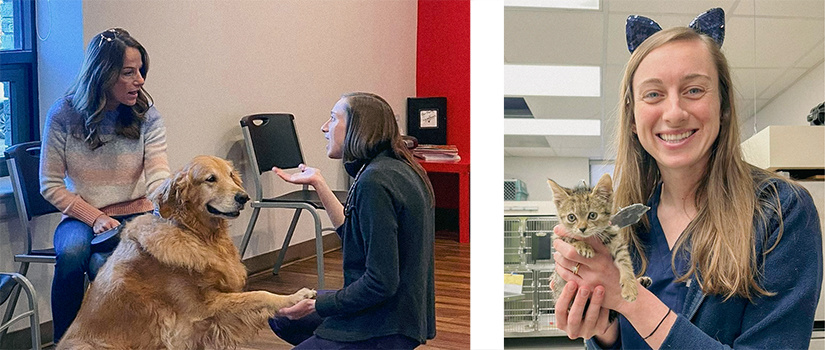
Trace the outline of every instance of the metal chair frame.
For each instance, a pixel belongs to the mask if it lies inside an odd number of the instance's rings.
[[[294,127],[294,115],[280,113],[278,114],[256,114],[242,118],[241,123],[249,164],[253,167],[254,171],[253,181],[255,188],[253,199],[249,202],[253,212],[240,247],[240,253],[242,258],[246,250],[260,212],[261,208],[278,208],[295,209],[285,238],[273,269],[273,274],[278,274],[301,214],[304,210],[310,213],[314,222],[318,280],[318,289],[324,289],[323,232],[336,230],[332,228],[322,228],[318,209],[324,209],[314,190],[310,190],[307,185],[303,185],[303,189],[272,198],[264,198],[261,184],[260,175],[271,169],[261,169],[250,128],[255,126],[252,121],[256,118],[288,118],[291,126],[295,143],[294,145],[300,154],[300,147]],[[333,191],[342,203],[346,201],[346,191]],[[280,165],[283,169],[295,168],[299,164]],[[302,163],[302,155],[298,155],[300,159]]]
[[[0,323],[0,331],[5,333],[11,325],[25,318],[29,317],[32,348],[39,350],[42,346],[40,338],[40,328],[37,299],[36,293],[30,281],[24,275],[17,273],[0,273],[0,277],[10,277],[7,279],[0,279],[0,284],[7,283],[14,283],[12,294],[19,293],[20,289],[26,292],[28,300],[28,310],[21,314]],[[17,301],[15,297],[13,303],[7,304],[7,310],[14,310]],[[1,302],[5,296],[0,295]]]
[[[20,157],[31,156],[33,152],[38,154],[37,160],[29,158],[28,162],[37,161],[39,169],[39,161],[40,141],[33,141],[11,146],[5,152],[6,160],[10,175],[18,214],[23,231],[27,234],[24,240],[26,253],[14,255],[14,261],[21,263],[18,274],[24,276],[28,273],[29,263],[47,263],[54,264],[56,260],[56,254],[54,248],[42,249],[32,249],[32,229],[30,223],[32,218],[59,212],[59,210],[43,199],[39,192],[39,181],[35,192],[31,194],[33,185],[26,186],[26,179],[38,179],[37,174],[31,174],[32,167],[20,164]],[[11,321],[20,293],[20,288],[15,288],[10,297],[10,303],[5,312],[2,321],[4,325]],[[7,332],[7,328],[0,328],[0,340]],[[39,329],[39,323],[35,326]],[[39,203],[31,203],[35,201]]]

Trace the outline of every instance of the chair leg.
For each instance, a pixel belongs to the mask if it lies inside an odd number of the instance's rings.
[[[13,287],[13,290],[8,300],[8,303],[4,315],[0,324],[4,324],[9,321],[10,321],[14,313],[19,297],[21,291],[21,287],[19,283]],[[24,276],[26,275],[29,266],[29,262],[21,262],[21,266],[18,273]],[[9,329],[5,329],[0,332],[0,342],[3,338],[7,333]]]
[[[21,288],[19,285],[15,285],[12,290],[12,292],[10,295],[2,321],[0,321],[0,324],[4,324],[10,321],[15,311]],[[9,330],[4,328],[0,333],[0,343]]]
[[[27,294],[29,309],[31,313],[29,317],[30,319],[30,328],[32,349],[40,350],[41,347],[39,316],[39,311],[37,301],[36,292],[28,279],[21,275],[15,277],[19,290],[24,288]]]
[[[253,208],[253,212],[251,217],[246,231],[243,238],[240,249],[240,256],[242,260],[246,250],[257,220],[260,212],[260,207]]]
[[[320,218],[316,211],[311,211],[314,218],[316,238],[316,255],[317,263],[318,285],[318,290],[324,289],[324,255],[323,240],[321,222]]]
[[[278,256],[277,260],[273,268],[273,275],[277,275],[283,262],[287,250],[295,229],[297,225],[302,209],[298,207],[295,211],[281,249]]]

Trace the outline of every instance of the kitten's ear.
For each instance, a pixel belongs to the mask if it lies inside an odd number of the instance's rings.
[[[566,199],[570,196],[570,193],[564,188],[559,185],[554,181],[548,178],[548,183],[554,195],[553,200],[557,203]]]
[[[612,180],[609,174],[603,174],[597,183],[593,188],[591,194],[599,196],[608,200],[612,197],[613,189]]]

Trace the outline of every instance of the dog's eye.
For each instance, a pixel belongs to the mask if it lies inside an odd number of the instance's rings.
[[[204,180],[207,182],[216,182],[217,180],[215,176],[214,175],[210,175],[209,177]]]

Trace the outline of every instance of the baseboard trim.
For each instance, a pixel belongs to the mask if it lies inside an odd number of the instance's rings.
[[[280,249],[242,260],[250,276],[268,270],[272,270],[277,259]],[[315,256],[316,252],[315,239],[310,239],[312,240],[289,246],[283,264],[285,265],[291,262]],[[341,247],[341,242],[336,233],[330,233],[322,236],[324,251],[330,251]]]
[[[8,332],[0,342],[0,349],[4,350],[21,349],[32,349],[29,327],[22,329]],[[259,255],[243,260],[249,275],[272,269],[279,253],[280,249]],[[290,246],[284,259],[284,265],[291,262],[315,256],[315,238],[311,240]],[[40,325],[41,341],[44,346],[53,343],[53,326],[52,321],[48,321]],[[323,236],[323,244],[325,252],[336,249],[341,248],[341,242],[336,233],[330,233]]]

